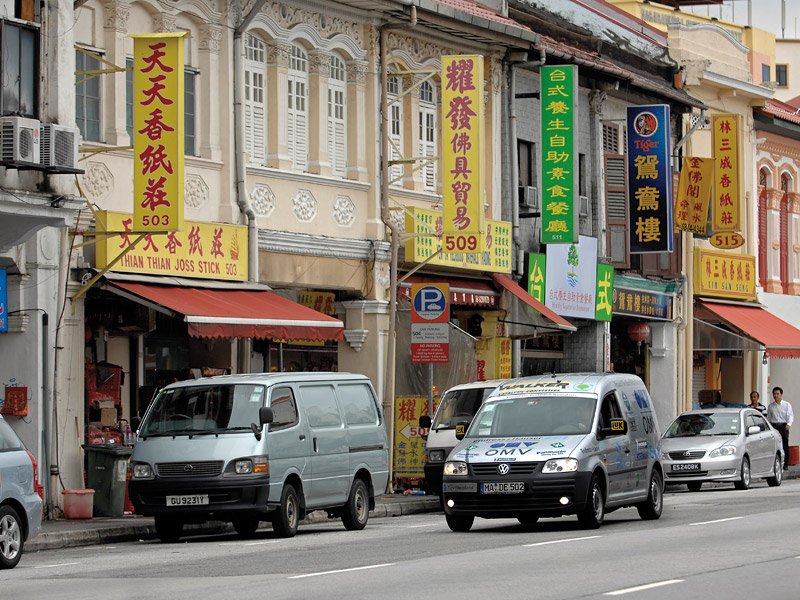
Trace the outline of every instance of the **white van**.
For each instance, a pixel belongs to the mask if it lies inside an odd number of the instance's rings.
[[[295,536],[299,522],[312,510],[326,510],[331,517],[341,517],[347,530],[364,529],[376,494],[384,493],[388,482],[388,444],[383,415],[368,377],[356,374],[316,372],[302,373],[246,374],[205,378],[172,384],[159,391],[139,426],[131,462],[130,496],[137,514],[154,516],[157,535],[164,541],[176,541],[180,536],[184,524],[218,520],[231,522],[240,535],[253,534],[262,520],[270,520],[276,533],[283,537]]]
[[[420,427],[429,429],[425,445],[425,454],[426,460],[424,468],[425,481],[424,488],[426,492],[441,496],[442,477],[445,460],[458,442],[455,432],[457,423],[470,422],[486,398],[505,380],[490,380],[457,385],[449,389],[443,394],[432,421],[428,415],[420,416]]]
[[[541,517],[575,514],[585,528],[599,528],[607,511],[634,505],[643,519],[659,519],[663,508],[664,475],[660,459],[660,434],[652,401],[641,379],[634,375],[607,373],[544,374],[510,381],[501,385],[488,397],[466,430],[466,423],[457,425],[456,435],[461,441],[451,453],[444,466],[443,497],[447,522],[452,531],[468,531],[476,518],[516,518],[523,524],[533,524]]]

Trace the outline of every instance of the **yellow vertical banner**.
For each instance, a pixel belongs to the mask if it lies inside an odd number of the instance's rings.
[[[442,56],[442,85],[443,211],[444,215],[442,240],[443,250],[447,252],[480,253],[484,219],[483,196],[483,161],[484,111],[483,98],[484,80],[482,55],[466,56]]]
[[[713,149],[714,155],[714,189],[712,203],[712,232],[736,231],[740,230],[740,144],[739,140],[740,118],[738,114],[712,114]]]
[[[674,231],[687,231],[702,235],[706,234],[708,223],[708,212],[712,183],[714,179],[714,160],[708,158],[686,157],[683,163],[678,184],[678,191],[674,209]]]
[[[394,478],[420,478],[424,476],[424,449],[425,441],[423,435],[428,431],[420,429],[419,422],[419,416],[428,414],[428,398],[424,396],[397,396],[395,400],[393,465],[394,465]],[[439,400],[434,399],[434,412]]]
[[[134,208],[134,231],[179,231],[183,229],[184,151],[184,40],[185,32],[142,35],[134,35],[133,86]]]
[[[506,379],[511,377],[511,339],[506,337],[482,337],[477,340],[476,344],[477,378],[478,381],[483,381],[495,379]]]

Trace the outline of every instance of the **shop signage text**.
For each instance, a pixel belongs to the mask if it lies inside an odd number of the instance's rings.
[[[506,337],[493,337],[491,338],[479,338],[476,344],[477,364],[477,381],[483,381],[494,379],[506,379],[511,378],[511,339]]]
[[[750,300],[756,300],[756,265],[755,256],[703,250],[695,250],[694,279],[694,295],[701,295]]]
[[[427,396],[397,396],[395,400],[394,411],[394,477],[422,477],[424,472],[424,459],[425,431],[419,427],[419,416],[429,414],[428,400]],[[439,398],[434,397],[434,413],[438,404]]]
[[[546,262],[546,255],[541,253],[528,253],[528,275],[527,292],[535,299],[544,305],[545,302],[545,294],[546,288],[545,284]]]
[[[547,253],[545,285],[545,305],[560,315],[594,319],[596,314],[597,270],[597,238],[579,235],[579,242],[572,244],[556,244],[547,246]]]
[[[631,288],[615,287],[613,295],[613,314],[618,315],[625,315],[643,317],[652,320],[664,320],[671,321],[673,317],[673,309],[674,299],[672,295],[658,292],[646,291]]]
[[[612,300],[614,285],[614,269],[611,265],[597,263],[597,282],[595,312],[595,320],[600,321],[610,321],[612,318]]]
[[[709,205],[714,174],[714,160],[708,158],[688,157],[684,160],[680,175],[676,204],[674,212],[675,231],[688,231],[696,234],[705,235],[708,227]]]
[[[739,181],[740,159],[739,139],[740,119],[738,114],[712,114],[713,147],[715,168],[714,175],[714,188],[712,206],[712,232],[731,232],[740,230],[740,188]]]
[[[716,248],[723,249],[734,249],[740,247],[744,244],[744,238],[739,232],[722,232],[713,234],[709,239],[709,243]]]
[[[670,112],[668,104],[627,107],[627,169],[628,173],[630,253],[671,252],[673,236],[672,215],[672,178],[670,170]]]

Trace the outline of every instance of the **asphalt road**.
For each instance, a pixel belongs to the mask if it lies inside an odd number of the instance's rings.
[[[173,545],[150,541],[27,553],[16,570],[0,572],[0,599],[119,600],[151,598],[227,600],[243,598],[291,598],[336,600],[344,598],[527,599],[630,598],[650,600],[661,599],[794,600],[800,597],[800,481],[792,480],[775,489],[759,482],[749,491],[734,491],[731,485],[694,493],[681,490],[668,491],[661,520],[643,523],[632,508],[609,514],[600,530],[581,530],[574,518],[549,519],[527,529],[510,520],[478,520],[470,533],[450,533],[441,514],[428,514],[373,520],[363,532],[346,532],[339,521],[303,527],[294,539],[276,539],[268,528],[247,541],[228,534],[193,539]]]

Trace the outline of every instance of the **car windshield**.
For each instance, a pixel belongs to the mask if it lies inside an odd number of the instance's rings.
[[[719,413],[710,412],[679,415],[664,434],[665,438],[707,436],[734,436],[739,434],[741,429],[741,421],[739,413]]]
[[[494,389],[493,387],[450,390],[445,394],[435,415],[435,419],[432,425],[433,429],[455,428],[456,424],[460,422],[469,422],[480,407],[483,401]]]
[[[512,398],[494,401],[484,404],[467,433],[466,437],[490,437],[568,435],[586,434],[591,431],[596,401],[594,397],[554,396],[537,396]]]
[[[140,436],[185,434],[194,435],[220,433],[250,429],[250,424],[259,420],[258,413],[259,408],[264,405],[265,391],[264,386],[247,384],[226,384],[222,385],[204,385],[170,388],[160,391],[140,428]]]

